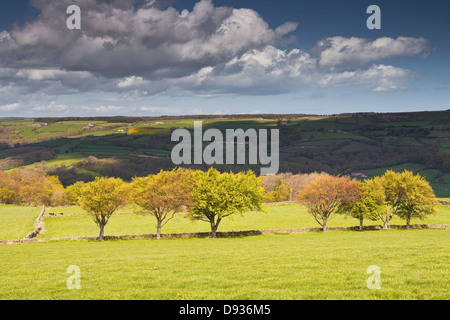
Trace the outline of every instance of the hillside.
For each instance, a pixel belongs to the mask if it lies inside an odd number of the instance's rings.
[[[174,128],[187,128],[193,130],[193,120],[203,120],[203,129],[216,128],[221,130],[242,128],[269,129],[280,128],[280,172],[306,172],[321,171],[336,174],[348,174],[358,177],[379,175],[389,168],[400,170],[407,169],[425,176],[439,197],[450,197],[450,111],[399,113],[362,113],[327,116],[305,115],[247,115],[156,117],[139,118],[133,117],[10,119],[0,119],[0,170],[12,170],[23,167],[37,168],[59,177],[64,186],[79,180],[88,181],[97,176],[118,176],[128,180],[135,176],[141,176],[172,168],[170,153],[175,144],[170,138]],[[222,170],[232,170],[255,169],[251,166],[224,166],[216,166]]]

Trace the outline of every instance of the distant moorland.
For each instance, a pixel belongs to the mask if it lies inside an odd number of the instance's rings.
[[[388,169],[401,171],[407,169],[426,177],[438,197],[450,197],[450,110],[446,111],[399,113],[360,113],[323,116],[295,114],[285,115],[266,114],[262,115],[192,116],[70,118],[0,118],[0,170],[8,171],[23,167],[39,169],[58,177],[63,185],[67,186],[77,181],[91,181],[97,176],[114,176],[129,180],[136,176],[143,176],[175,167],[170,158],[171,151],[176,143],[171,141],[171,132],[177,128],[193,129],[194,120],[203,120],[203,129],[216,128],[223,132],[227,129],[280,129],[280,172],[307,173],[317,171],[363,178],[382,174]],[[250,165],[232,166],[220,165],[216,169],[237,171],[254,168]],[[208,166],[196,165],[197,170]]]

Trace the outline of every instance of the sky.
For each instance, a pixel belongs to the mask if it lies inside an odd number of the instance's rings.
[[[421,1],[413,0],[285,0],[269,1],[247,0],[21,0],[2,1],[0,13],[0,117],[144,116],[214,114],[335,114],[353,112],[397,112],[450,110],[450,2],[446,0]],[[366,12],[370,4],[380,7],[380,29],[369,29],[366,23],[371,14]],[[80,7],[80,29],[69,29],[66,22],[73,17],[66,10],[71,4]]]

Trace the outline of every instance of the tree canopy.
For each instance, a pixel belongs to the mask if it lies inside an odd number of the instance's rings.
[[[339,208],[338,213],[350,215],[352,217],[360,220],[360,224],[359,229],[362,230],[363,228],[363,223],[364,219],[374,220],[372,221],[378,220],[379,216],[383,214],[385,208],[377,200],[372,194],[369,186],[367,181],[356,181],[355,195],[355,199],[351,199],[350,201],[343,201]]]
[[[118,178],[110,178],[98,177],[93,181],[85,184],[81,187],[80,196],[78,200],[78,204],[91,215],[94,221],[100,228],[99,240],[103,240],[104,228],[112,214],[120,207],[124,205],[127,201],[129,194],[128,186],[125,182]]]
[[[65,204],[65,191],[57,177],[51,176],[39,171],[28,169],[19,169],[8,173],[0,171],[0,203],[33,206],[39,206],[43,205],[48,206],[57,206]]]
[[[211,237],[216,237],[216,231],[222,219],[251,210],[263,210],[262,206],[262,202],[264,198],[264,190],[261,185],[261,178],[257,176],[251,171],[235,173],[229,172],[222,173],[211,167],[207,172],[199,171],[194,172],[194,188],[192,193],[193,199],[193,206],[189,215],[191,219],[209,222],[211,227]]]
[[[150,175],[146,177],[138,177],[132,180],[132,194],[131,199],[138,207],[137,213],[153,215],[157,221],[157,238],[160,239],[161,233],[161,229],[168,221],[172,219],[177,212],[190,208],[192,205],[191,195],[193,186],[192,173],[190,170],[184,170],[179,168],[171,171],[162,171],[155,175]]]
[[[357,200],[356,199],[357,185],[356,180],[352,180],[347,177],[338,177],[327,174],[319,177],[311,182],[303,189],[299,193],[297,197],[298,201],[306,206],[308,211],[321,226],[323,231],[327,231],[327,223],[333,213],[337,212],[343,203]]]
[[[400,186],[403,190],[403,197],[400,205],[397,211],[397,215],[406,221],[407,228],[409,228],[411,218],[416,218],[423,219],[428,215],[436,212],[435,206],[438,204],[433,190],[429,183],[425,179],[425,178],[419,175],[415,175],[409,171],[404,171],[399,177]]]

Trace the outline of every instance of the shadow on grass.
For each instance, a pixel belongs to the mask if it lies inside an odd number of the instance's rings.
[[[0,244],[7,244],[22,243],[55,241],[80,240],[96,242],[127,240],[138,239],[136,240],[152,239],[157,240],[156,234],[146,234],[143,235],[104,236],[104,241],[98,240],[98,237],[86,237],[60,238],[56,239],[50,238],[46,238],[14,240],[10,240],[0,241]],[[244,238],[254,236],[270,234],[279,235],[285,235],[303,233],[323,233],[322,228],[305,228],[303,229],[291,229],[269,230],[255,230],[243,231],[217,232],[216,237],[224,239],[229,238]],[[161,234],[161,239],[181,239],[204,238],[211,238],[211,232],[203,232],[201,233],[187,233]],[[373,225],[371,226],[365,226],[363,230],[359,230],[359,226],[351,227],[339,227],[327,228],[327,232],[338,231],[361,232],[386,230],[381,226]],[[415,229],[445,229],[450,228],[450,225],[440,224],[434,225],[420,224],[410,225],[410,230]],[[397,229],[408,230],[405,225],[391,225],[387,230],[392,230]]]

